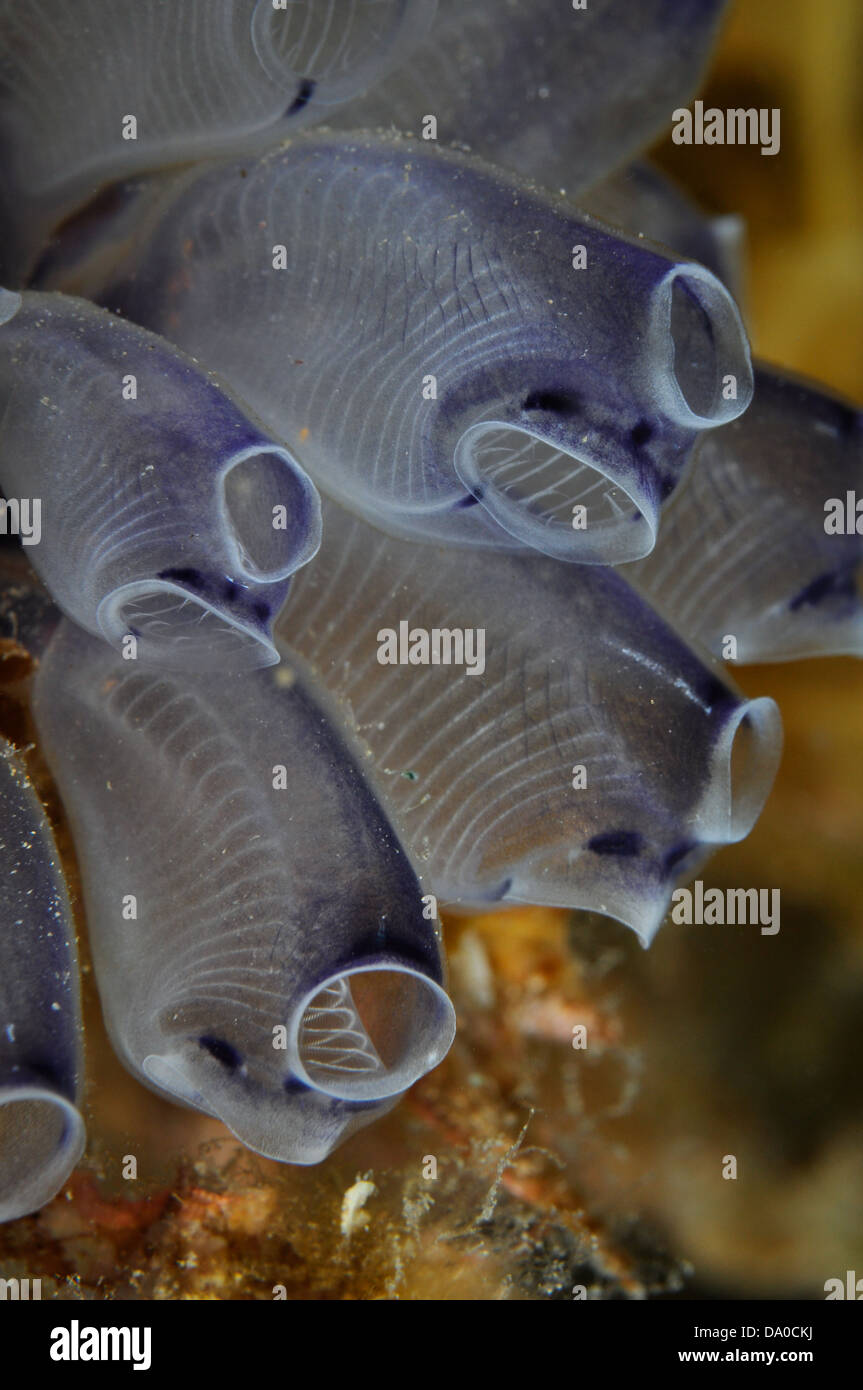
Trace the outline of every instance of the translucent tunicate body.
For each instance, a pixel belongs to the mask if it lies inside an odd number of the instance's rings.
[[[320,537],[319,499],[313,485],[291,455],[196,364],[165,341],[86,302],[62,295],[4,294],[5,320],[0,325],[0,480],[27,556],[65,612],[117,649],[154,664],[184,668],[246,669],[278,660],[269,636],[271,622],[287,591],[290,576],[315,553]]]
[[[627,238],[463,154],[386,136],[335,136],[313,130],[253,161],[208,166],[138,186],[119,211],[118,235],[84,246],[71,262],[60,252],[44,266],[45,283],[73,287],[174,341],[218,372],[285,442],[322,489],[393,533],[475,545],[528,546],[573,562],[616,563],[647,554],[655,542],[661,507],[679,482],[698,435],[740,415],[752,395],[749,350],[737,308],[722,283],[704,267]]]
[[[278,667],[221,678],[146,671],[64,621],[43,659],[35,689],[34,711],[46,756],[63,799],[81,867],[88,927],[105,1022],[118,1055],[136,1076],[169,1097],[218,1117],[248,1146],[270,1157],[297,1163],[317,1163],[347,1135],[390,1107],[401,1093],[445,1056],[454,1035],[454,1011],[444,991],[436,919],[394,832],[338,735],[291,671]]]
[[[472,908],[493,902],[539,903],[604,912],[627,923],[648,943],[662,921],[675,883],[701,866],[712,848],[745,837],[761,810],[779,761],[781,738],[778,710],[770,699],[744,700],[715,663],[703,660],[619,573],[600,567],[565,566],[541,556],[448,549],[383,537],[329,501],[324,509],[324,543],[314,566],[303,572],[277,621],[276,635],[285,663],[298,661],[354,742],[422,876],[425,888],[445,902]]]

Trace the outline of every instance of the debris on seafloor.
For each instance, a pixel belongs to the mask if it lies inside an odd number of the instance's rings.
[[[354,1184],[345,1192],[341,1205],[341,1218],[340,1225],[342,1233],[348,1239],[357,1231],[362,1230],[368,1226],[370,1217],[364,1208],[367,1201],[376,1191],[375,1184],[367,1179],[358,1178]]]

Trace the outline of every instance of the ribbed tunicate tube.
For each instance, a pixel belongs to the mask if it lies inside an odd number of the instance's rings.
[[[249,1147],[269,1157],[296,1163],[316,1163],[351,1132],[372,1120],[445,1055],[454,1035],[454,1012],[444,989],[436,918],[384,813],[328,720],[289,670],[279,667],[223,678],[146,671],[64,620],[44,657],[35,687],[34,710],[43,748],[63,800],[80,862],[91,947],[105,1020],[116,1052],[134,1075],[170,1098],[218,1117]]]
[[[63,611],[118,649],[164,667],[245,669],[278,660],[270,638],[270,622],[285,596],[292,573],[314,555],[320,540],[320,508],[316,489],[291,455],[249,416],[217,382],[171,344],[84,301],[61,295],[0,292],[0,481],[29,558]]]
[[[613,569],[561,565],[537,555],[445,549],[384,537],[331,502],[325,502],[323,547],[313,566],[303,571],[277,621],[276,636],[285,664],[298,664],[353,742],[421,873],[424,887],[445,902],[471,908],[494,902],[545,904],[603,912],[631,926],[647,945],[663,919],[675,884],[698,868],[712,848],[747,835],[767,796],[780,755],[781,727],[774,701],[742,698],[716,665],[707,665]]]
[[[743,662],[781,661],[813,656],[863,653],[863,607],[860,590],[863,565],[863,410],[820,385],[763,364],[756,364],[754,401],[747,412],[727,429],[705,436],[688,479],[663,516],[662,544],[648,559],[621,571],[640,585],[657,608],[672,615],[682,631],[717,655]]]
[[[61,1189],[84,1151],[85,1125],[79,1107],[83,1072],[78,965],[75,929],[57,852],[47,819],[19,756],[4,739],[0,744],[0,1221],[12,1220],[39,1209]]]
[[[570,0],[441,0],[432,30],[401,66],[360,99],[334,114],[337,124],[357,130],[391,126],[403,132],[458,143],[528,179],[573,194],[620,166],[669,127],[674,109],[685,106],[699,85],[726,6],[725,0],[587,0],[579,7]]]
[[[132,171],[224,153],[273,129],[285,132],[326,116],[397,64],[427,34],[436,9],[434,0],[169,0],[0,0],[0,138],[4,151],[0,193],[6,216],[3,274],[9,277],[63,213],[88,200],[104,182]]]
[[[113,268],[103,259],[114,238],[109,226],[79,262],[55,261],[54,277],[166,336],[220,374],[292,450],[321,488],[392,533],[478,545],[529,546],[564,560],[615,564],[650,552],[663,503],[679,481],[699,432],[724,424],[745,410],[751,395],[750,352],[737,308],[722,283],[706,268],[620,236],[466,155],[396,138],[310,131],[255,161],[197,168],[142,187]]]

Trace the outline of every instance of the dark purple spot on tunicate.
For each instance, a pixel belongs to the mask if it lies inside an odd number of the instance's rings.
[[[202,577],[199,571],[191,567],[172,567],[159,572],[157,577],[163,580],[184,584],[198,588],[202,587]]]
[[[311,79],[302,79],[297,95],[293,102],[286,112],[286,116],[291,116],[304,108],[310,100],[315,90],[317,83]]]
[[[640,420],[632,429],[630,433],[630,440],[634,447],[639,448],[645,445],[651,438],[653,434],[653,428],[649,422],[645,420]]]
[[[522,406],[523,411],[539,411],[557,414],[573,414],[579,412],[582,408],[582,403],[579,397],[574,393],[564,389],[559,390],[533,391],[525,399]]]
[[[607,832],[595,836],[587,843],[587,848],[598,855],[614,855],[622,857],[635,857],[641,852],[642,844],[642,836],[636,832],[619,830]]]
[[[306,1091],[310,1088],[298,1078],[292,1075],[288,1075],[283,1082],[283,1088],[286,1093],[293,1094]]]
[[[822,574],[805,586],[789,603],[789,611],[795,611],[805,606],[813,606],[830,597],[854,598],[856,594],[856,578],[853,570],[843,569]]]
[[[200,1045],[224,1066],[230,1070],[235,1070],[241,1065],[242,1059],[238,1051],[229,1043],[219,1038],[208,1035],[204,1035],[198,1039]]]

